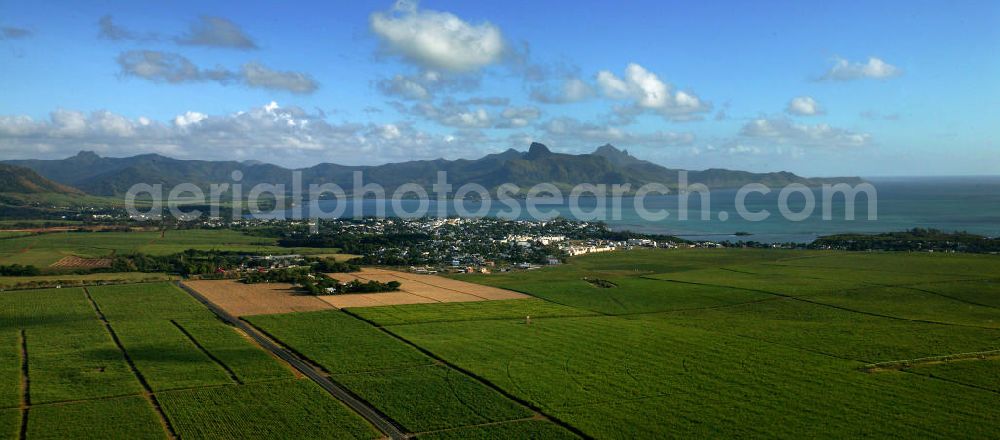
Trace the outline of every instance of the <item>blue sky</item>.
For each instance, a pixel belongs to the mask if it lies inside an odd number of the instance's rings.
[[[0,2],[0,154],[5,158],[59,158],[86,148],[110,157],[155,152],[181,158],[259,160],[290,166],[306,166],[321,162],[370,164],[413,159],[472,158],[541,140],[555,151],[582,153],[608,142],[662,165],[698,169],[717,167],[763,171],[787,170],[806,175],[910,175],[997,174],[1000,169],[1000,85],[1000,4],[993,2],[731,2],[460,2],[456,1],[311,3],[211,2]]]

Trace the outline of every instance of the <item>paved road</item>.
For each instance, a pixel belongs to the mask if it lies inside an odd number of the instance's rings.
[[[323,375],[302,359],[288,350],[283,348],[252,326],[223,310],[196,291],[178,282],[177,286],[202,303],[217,315],[222,320],[238,328],[255,340],[258,344],[289,364],[366,419],[383,433],[393,439],[405,439],[409,437],[403,430],[373,407],[356,397],[344,388]]]

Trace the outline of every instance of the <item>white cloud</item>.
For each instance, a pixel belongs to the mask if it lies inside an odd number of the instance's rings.
[[[450,13],[430,10],[420,10],[416,2],[398,1],[390,13],[376,12],[370,16],[370,27],[381,41],[384,50],[428,69],[461,72],[472,71],[500,61],[504,55],[506,46],[500,29],[489,22],[471,24]]]
[[[505,120],[496,126],[499,128],[518,128],[527,126],[541,116],[541,111],[536,107],[529,106],[525,107],[508,107],[503,110],[500,115]]]
[[[657,147],[687,145],[691,144],[695,139],[695,135],[688,132],[656,131],[650,132],[632,132],[616,127],[585,122],[569,117],[558,117],[547,121],[540,127],[544,140],[571,148],[575,147],[583,151],[590,151],[595,144],[614,143],[620,146],[634,146]]]
[[[195,112],[189,111],[184,114],[176,116],[173,121],[175,125],[182,128],[194,124],[196,124],[208,118],[206,114]],[[147,123],[143,125],[148,125],[148,121]]]
[[[363,124],[347,122],[335,124],[297,107],[282,107],[273,102],[266,105],[230,114],[212,115],[190,110],[165,122],[142,117],[134,119],[102,110],[90,113],[62,109],[53,111],[46,120],[36,120],[27,116],[0,116],[0,158],[59,158],[71,155],[82,149],[93,150],[105,155],[124,156],[154,152],[181,158],[216,160],[234,160],[271,158],[288,165],[313,165],[324,160],[345,163],[366,163],[442,157],[465,157],[478,155],[481,151],[475,148],[487,142],[478,132],[460,131],[448,134],[432,134],[418,130],[408,123]]]
[[[869,57],[866,62],[851,62],[837,56],[834,60],[834,65],[820,78],[824,80],[838,80],[843,81],[867,78],[874,79],[886,79],[902,75],[902,70],[876,57]]]
[[[630,63],[626,68],[625,74],[622,78],[609,71],[602,71],[597,74],[596,80],[598,87],[605,97],[616,100],[625,100],[630,101],[630,106],[621,108],[617,111],[623,116],[632,116],[645,112],[654,112],[672,120],[685,120],[696,118],[699,114],[711,111],[711,105],[703,101],[695,94],[684,91],[673,92],[673,87],[659,78],[656,74],[635,63]]]
[[[840,148],[853,147],[860,147],[868,145],[871,140],[871,135],[866,133],[857,133],[823,124],[808,125],[804,124],[796,124],[786,119],[773,119],[761,118],[750,121],[743,126],[740,133],[743,137],[767,140],[775,144],[799,147]]]
[[[786,108],[786,112],[794,115],[805,116],[811,116],[823,114],[824,112],[818,103],[812,97],[806,96],[800,96],[792,99],[788,104]]]

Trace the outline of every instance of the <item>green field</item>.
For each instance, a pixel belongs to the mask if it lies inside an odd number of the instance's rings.
[[[377,434],[366,422],[349,412],[313,383],[306,380],[287,381],[240,386],[168,392],[161,395],[161,401],[174,427],[182,438],[275,439],[297,439],[318,438],[345,439],[377,439]]]
[[[699,438],[738,437],[803,438],[822,437],[999,438],[1000,424],[1000,257],[988,255],[814,252],[777,250],[635,250],[574,258],[567,264],[535,271],[487,275],[458,275],[459,279],[507,288],[535,296],[522,300],[378,307],[247,317],[252,324],[324,371],[328,376],[420,439],[535,438]],[[146,284],[0,292],[0,436],[17,437],[22,413],[22,342],[26,349],[31,394],[27,438],[163,438],[165,422],[182,438],[374,438],[380,435],[358,416],[307,379],[297,379],[290,370],[172,284]],[[162,414],[144,397],[143,379],[162,406]]]
[[[164,417],[184,436],[195,438],[243,438],[250,430],[261,431],[261,426],[282,427],[308,421],[302,429],[303,437],[317,437],[317,433],[344,438],[372,438],[377,434],[363,419],[305,379],[296,379],[291,370],[217,318],[187,294],[169,283],[40,290],[28,290],[0,293],[0,342],[5,347],[0,356],[0,426],[4,431],[19,430],[22,411],[17,409],[22,401],[21,332],[25,334],[31,405],[28,409],[27,438],[165,438]],[[143,394],[145,382],[162,403],[162,415]],[[205,418],[205,409],[197,402],[216,399],[213,418]]]
[[[639,251],[574,258],[569,265],[525,273],[465,276],[458,278],[525,292],[560,306],[579,309],[577,316],[535,314],[530,325],[494,304],[394,306],[350,311],[541,409],[546,414],[597,438],[750,436],[755,437],[957,437],[996,438],[1000,433],[996,383],[1000,366],[995,360],[965,360],[872,373],[860,371],[868,363],[1000,349],[999,308],[1000,258],[993,256],[728,250]],[[607,280],[617,287],[598,288],[583,278]]]
[[[32,276],[0,277],[0,289],[47,288],[59,286],[66,287],[107,284],[143,283],[168,281],[177,278],[171,275],[156,273],[124,272],[125,273],[112,272],[110,273],[76,274],[61,274]]]
[[[323,311],[307,313],[249,317],[250,322],[314,362],[330,373],[333,380],[342,384],[411,432],[418,433],[532,418],[532,411],[468,376],[445,366],[437,365],[434,359],[360,320],[340,311]]]
[[[39,234],[22,237],[0,239],[0,265],[18,264],[35,266],[41,269],[47,268],[62,258],[70,255],[86,258],[102,258],[114,255],[138,252],[151,255],[167,255],[181,252],[188,249],[275,253],[330,253],[332,249],[295,249],[278,247],[273,238],[251,236],[230,230],[169,230],[163,233],[156,231],[112,232],[59,232]]]

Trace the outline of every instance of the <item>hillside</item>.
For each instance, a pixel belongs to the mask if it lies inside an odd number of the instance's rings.
[[[566,189],[581,183],[608,184],[632,184],[634,189],[644,184],[656,182],[675,188],[681,170],[668,168],[635,157],[610,145],[603,145],[590,154],[566,154],[553,152],[541,143],[532,143],[526,153],[512,149],[473,160],[422,160],[371,166],[349,166],[325,163],[302,169],[303,185],[335,183],[349,192],[353,189],[353,172],[363,171],[365,183],[378,183],[390,191],[403,184],[412,182],[429,188],[436,180],[438,171],[447,171],[449,182],[456,187],[468,183],[477,183],[491,190],[506,182],[525,188],[544,182]],[[207,189],[210,183],[231,183],[233,171],[242,171],[244,188],[248,188],[260,183],[284,184],[291,188],[291,170],[279,166],[255,162],[180,160],[152,154],[123,158],[104,158],[92,152],[81,152],[75,156],[59,160],[19,160],[6,163],[30,168],[45,177],[96,195],[117,196],[124,194],[130,186],[137,183],[162,184],[167,188],[181,183],[190,182]],[[702,171],[689,171],[689,183],[703,183],[712,188],[731,188],[754,182],[775,186],[797,183],[813,186],[832,181],[852,183],[860,182],[860,178],[813,179],[801,177],[788,172],[758,173],[720,169],[710,169]]]
[[[79,190],[66,185],[60,184],[41,176],[35,171],[29,168],[5,164],[0,164],[0,193],[25,194],[50,194],[81,195],[84,193]]]

